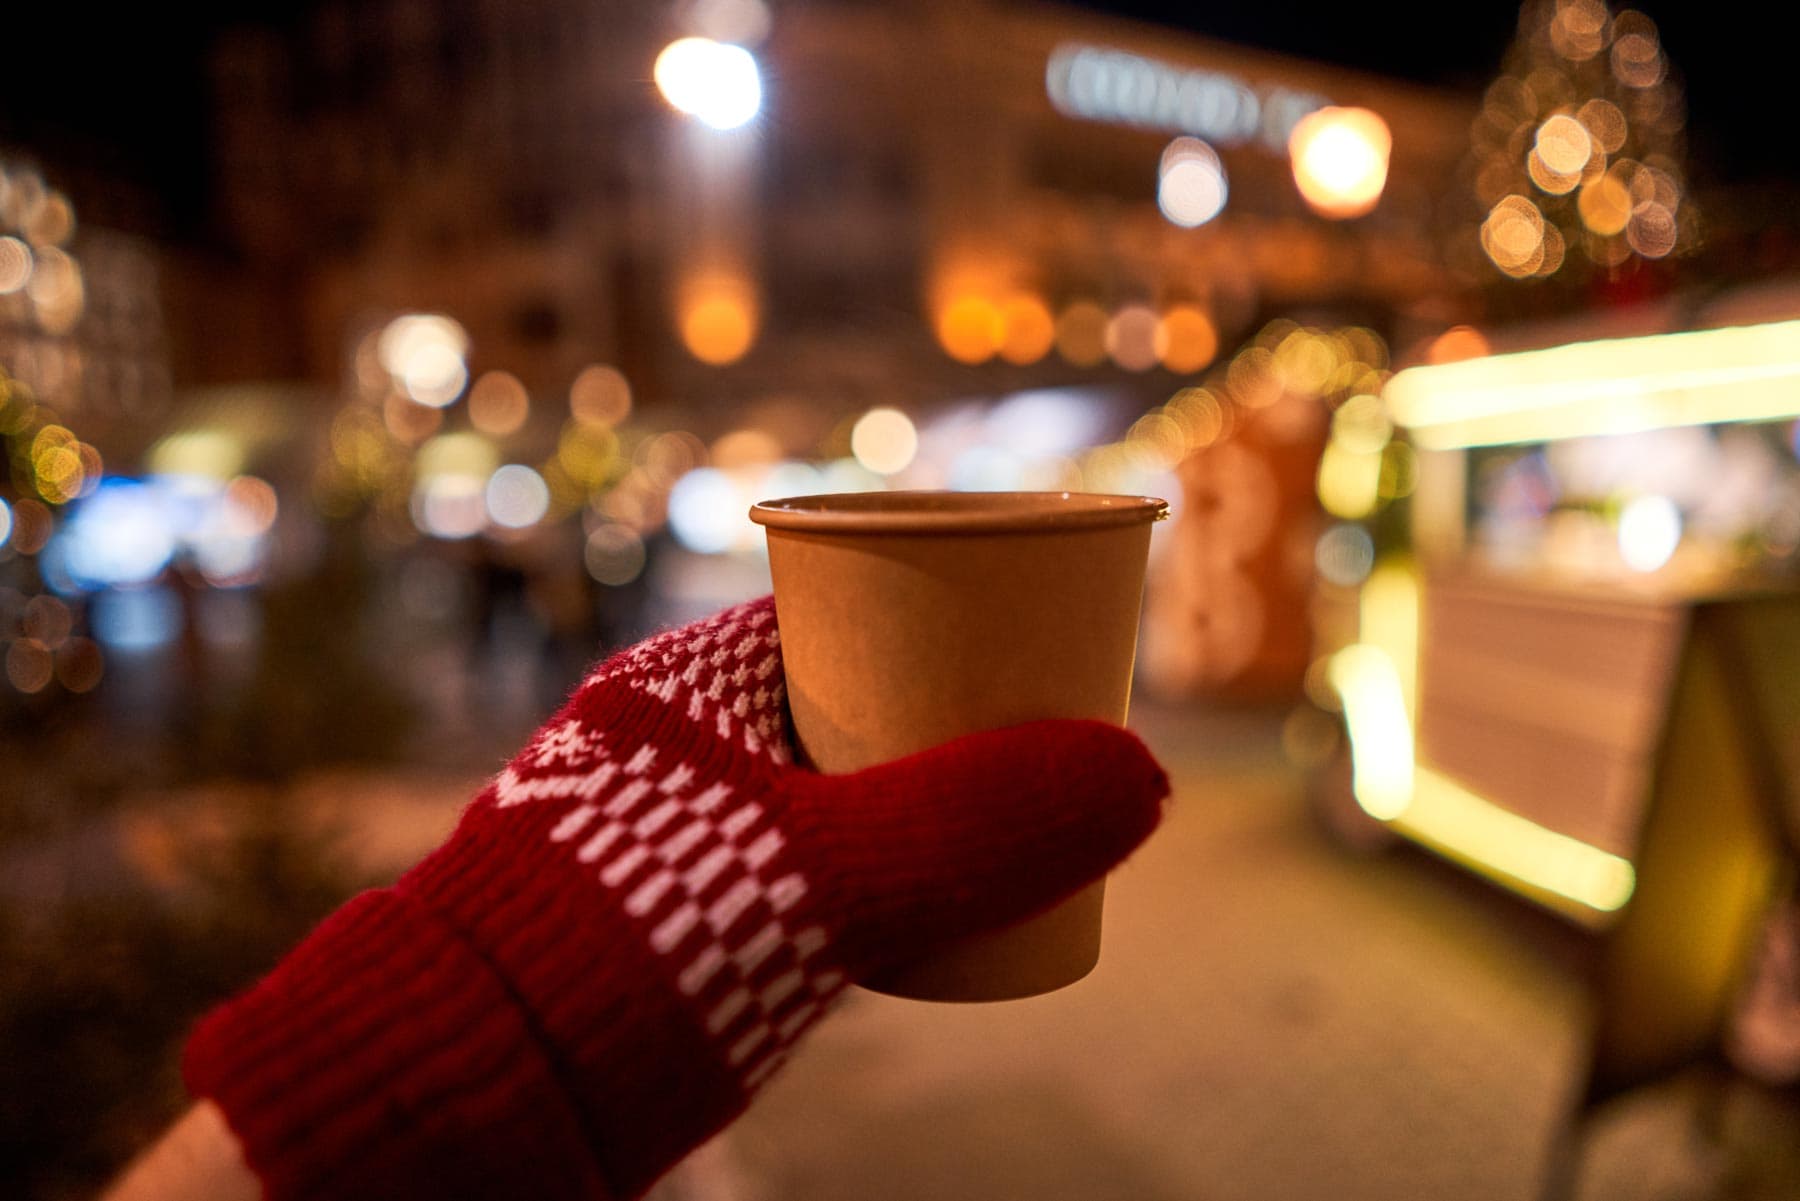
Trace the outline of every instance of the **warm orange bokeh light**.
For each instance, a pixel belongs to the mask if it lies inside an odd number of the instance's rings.
[[[1339,220],[1363,215],[1376,207],[1385,184],[1393,138],[1385,121],[1369,109],[1333,106],[1313,111],[1296,124],[1290,136],[1289,147],[1296,184],[1308,204],[1322,215]]]
[[[38,641],[51,651],[61,647],[68,639],[72,629],[73,619],[68,606],[58,598],[48,595],[39,595],[31,599],[25,606],[21,618],[21,627],[24,637]]]
[[[739,428],[722,435],[708,448],[707,456],[713,466],[726,470],[764,466],[776,463],[783,456],[783,448],[779,440],[766,430],[751,428]]]
[[[55,653],[55,672],[59,683],[70,692],[82,693],[92,690],[99,683],[104,671],[103,657],[98,644],[86,638],[72,638]]]
[[[1156,345],[1159,358],[1167,369],[1180,373],[1197,371],[1213,361],[1218,351],[1218,335],[1212,320],[1204,310],[1190,305],[1176,305],[1163,313],[1157,332]]]
[[[515,432],[523,426],[529,415],[529,395],[522,382],[508,371],[488,371],[477,378],[468,395],[468,406],[471,423],[478,432],[494,436],[501,436]]]
[[[1577,198],[1578,211],[1584,225],[1593,232],[1604,237],[1610,237],[1623,231],[1632,214],[1633,200],[1628,189],[1615,172],[1608,172],[1583,186]]]
[[[6,675],[15,688],[24,693],[35,693],[43,689],[53,678],[53,656],[47,647],[32,638],[20,638],[12,641],[4,657]]]
[[[1538,129],[1534,141],[1534,152],[1549,170],[1560,175],[1577,174],[1585,168],[1594,151],[1593,137],[1581,122],[1567,114],[1556,114],[1545,120]]]
[[[681,336],[685,346],[695,358],[712,365],[726,365],[741,359],[755,340],[757,329],[757,313],[752,299],[740,287],[717,287],[698,290],[693,299],[683,306],[680,323]]]
[[[1439,364],[1483,357],[1490,353],[1491,347],[1486,337],[1473,327],[1466,325],[1458,325],[1446,330],[1430,343],[1425,356],[1428,363]]]
[[[34,499],[22,498],[12,505],[12,530],[9,541],[11,548],[18,553],[28,555],[35,554],[42,550],[54,529],[55,523],[46,506]]]
[[[1122,307],[1113,314],[1106,327],[1105,338],[1106,350],[1117,366],[1128,371],[1145,371],[1157,364],[1159,323],[1156,312],[1146,305],[1132,304]]]
[[[617,368],[604,364],[591,364],[578,373],[570,386],[569,399],[572,417],[585,424],[608,427],[619,425],[631,413],[632,397],[629,382]]]
[[[1055,322],[1047,306],[1035,296],[1022,295],[1010,298],[1000,308],[1001,328],[999,351],[1001,357],[1014,364],[1025,365],[1041,360],[1055,343]]]
[[[1541,272],[1546,262],[1548,234],[1553,227],[1547,226],[1540,210],[1526,198],[1510,194],[1495,205],[1484,222],[1480,232],[1482,248],[1498,268],[1514,278],[1521,278]]]
[[[1106,357],[1106,336],[1108,316],[1100,305],[1091,301],[1077,301],[1067,306],[1056,319],[1055,342],[1059,354],[1072,365],[1083,367],[1098,366]]]
[[[1004,320],[999,308],[985,297],[966,295],[953,300],[940,311],[936,325],[939,342],[947,354],[960,362],[974,364],[987,361],[999,351],[1005,335]]]
[[[384,425],[393,438],[406,445],[416,445],[438,431],[444,417],[440,408],[417,403],[400,391],[390,391],[383,400],[382,412]]]
[[[33,260],[29,247],[21,239],[10,236],[0,236],[0,296],[24,289],[31,276]]]
[[[237,476],[227,485],[226,496],[233,509],[232,532],[242,536],[257,536],[267,533],[273,526],[279,510],[278,496],[273,486],[263,479],[252,476]]]

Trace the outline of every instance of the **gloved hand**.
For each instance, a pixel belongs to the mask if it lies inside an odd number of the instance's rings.
[[[1047,909],[1117,864],[1157,824],[1167,779],[1134,735],[1098,722],[1055,721],[974,735],[894,763],[835,778],[794,766],[785,723],[774,606],[767,598],[654,638],[603,663],[466,811],[452,837],[391,888],[363,894],[335,913],[258,985],[207,1017],[189,1043],[184,1067],[191,1091],[219,1104],[271,1200],[633,1198],[736,1114],[850,980]]]

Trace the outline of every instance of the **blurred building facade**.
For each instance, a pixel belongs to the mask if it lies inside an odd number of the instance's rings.
[[[644,405],[670,400],[727,407],[774,391],[844,408],[1115,377],[1148,380],[1147,399],[1167,394],[1171,372],[1152,354],[1107,353],[1104,329],[1080,324],[1134,305],[1199,312],[1172,362],[1193,371],[1280,311],[1325,310],[1379,327],[1421,306],[1438,313],[1459,288],[1436,253],[1434,195],[1467,147],[1468,101],[1072,10],[1036,5],[874,4],[654,7],[387,0],[323,5],[298,27],[239,31],[219,45],[216,71],[221,218],[247,262],[273,293],[297,298],[304,371],[322,382],[339,378],[359,326],[402,310],[442,310],[469,330],[472,372],[503,366],[536,393],[562,392],[587,363],[619,365]],[[1387,194],[1376,213],[1355,223],[1331,223],[1308,212],[1290,177],[1284,129],[1323,103],[1369,106],[1396,131]],[[651,63],[672,37],[712,33],[753,45],[766,81],[762,113],[743,129],[714,131],[668,108],[651,82]],[[1158,159],[1181,132],[1209,133],[1230,192],[1219,217],[1190,230],[1157,210]]]

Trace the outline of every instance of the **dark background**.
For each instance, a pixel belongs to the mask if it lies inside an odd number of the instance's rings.
[[[0,25],[0,147],[36,147],[56,156],[56,167],[126,184],[126,200],[103,215],[108,223],[186,240],[203,238],[207,179],[207,53],[213,35],[232,24],[283,24],[310,8],[308,0],[248,5],[202,0],[181,5],[123,7],[22,0]],[[1478,92],[1494,76],[1517,26],[1519,7],[1506,0],[1469,0],[1456,4],[1358,4],[1335,0],[1236,0],[1230,3],[1173,3],[1155,0],[1091,0],[1079,7],[1140,19],[1227,41],[1414,81]],[[1797,174],[1785,122],[1800,48],[1774,24],[1777,9],[1746,5],[1662,2],[1637,5],[1658,23],[1666,50],[1687,92],[1691,170],[1701,185],[1753,185],[1791,182]],[[770,0],[777,21],[785,0]]]

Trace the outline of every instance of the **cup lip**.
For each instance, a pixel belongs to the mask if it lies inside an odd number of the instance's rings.
[[[771,530],[847,534],[956,534],[1054,531],[1122,527],[1164,520],[1168,515],[1168,502],[1155,497],[1066,491],[1032,492],[878,491],[808,495],[765,500],[750,507],[750,520]]]

